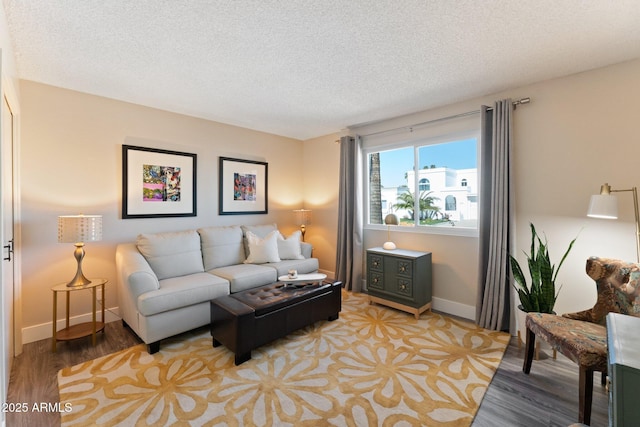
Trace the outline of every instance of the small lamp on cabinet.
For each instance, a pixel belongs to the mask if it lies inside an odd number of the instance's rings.
[[[384,223],[387,225],[388,229],[388,236],[387,240],[388,241],[383,244],[383,248],[389,250],[395,250],[396,246],[394,242],[390,241],[390,226],[393,225],[398,225],[399,223],[398,219],[396,215],[392,213],[389,214],[384,217]]]

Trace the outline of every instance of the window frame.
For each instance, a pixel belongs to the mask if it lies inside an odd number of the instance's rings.
[[[480,211],[481,200],[479,192],[481,187],[481,133],[479,127],[471,130],[444,133],[440,135],[419,137],[400,142],[385,143],[368,146],[362,148],[363,174],[363,200],[364,204],[363,215],[363,230],[378,230],[409,233],[474,237],[479,237]],[[424,146],[448,143],[476,138],[476,147],[478,215],[477,223],[475,228],[465,227],[441,227],[415,224],[407,225],[399,225],[369,224],[370,208],[369,197],[370,193],[369,178],[370,171],[369,164],[369,154],[379,152],[414,147],[414,170],[419,170],[419,149]],[[414,173],[414,188],[419,189],[419,173]],[[416,207],[413,212],[418,212]],[[416,199],[416,205],[420,202]]]

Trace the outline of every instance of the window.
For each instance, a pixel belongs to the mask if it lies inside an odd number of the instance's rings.
[[[454,196],[450,195],[447,195],[445,201],[445,210],[448,211],[455,211],[456,209],[456,199]]]
[[[365,150],[368,166],[367,170],[368,198],[368,224],[372,225],[383,224],[384,217],[389,213],[394,213],[399,217],[400,226],[410,227],[417,231],[421,230],[468,229],[477,230],[478,206],[477,200],[478,178],[477,168],[478,150],[478,138],[475,133],[461,138],[439,138],[435,140],[424,139],[387,149],[376,147]]]

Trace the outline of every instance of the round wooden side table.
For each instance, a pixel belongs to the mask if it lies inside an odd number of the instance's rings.
[[[56,352],[57,341],[70,340],[92,335],[92,345],[96,345],[96,333],[103,330],[105,325],[104,290],[104,286],[109,280],[97,277],[97,279],[90,279],[91,283],[81,286],[69,287],[64,283],[58,284],[52,287],[53,295],[53,325],[52,352]],[[91,289],[92,295],[92,321],[74,325],[70,325],[70,296],[72,292]],[[66,293],[66,327],[57,331],[57,305],[58,293]],[[101,321],[97,322],[97,291],[100,287],[102,304],[101,313]]]

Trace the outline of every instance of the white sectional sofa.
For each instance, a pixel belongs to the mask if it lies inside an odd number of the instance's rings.
[[[299,230],[286,238],[280,234],[275,224],[254,226],[230,226],[210,227],[184,231],[139,235],[135,243],[125,243],[117,245],[116,256],[118,303],[122,319],[148,346],[149,354],[159,351],[160,340],[210,323],[210,300],[221,296],[275,282],[279,276],[287,274],[288,270],[294,269],[301,273],[312,273],[318,270],[318,260],[311,257],[312,246],[300,241]]]

